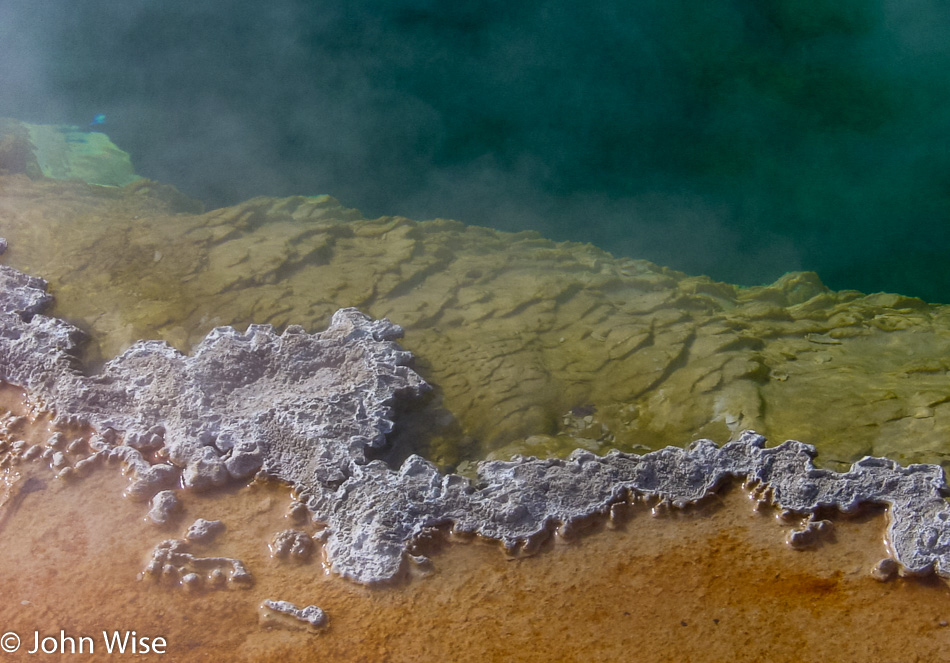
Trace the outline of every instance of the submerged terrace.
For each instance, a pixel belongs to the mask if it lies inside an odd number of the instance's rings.
[[[6,564],[8,585],[55,626],[62,565],[88,590],[103,580],[102,555],[124,560],[109,566],[110,615],[132,595],[171,619],[179,641],[205,653],[224,645],[256,661],[286,650],[345,653],[359,625],[371,619],[407,625],[401,646],[371,641],[386,657],[409,659],[433,605],[459,600],[481,634],[505,632],[506,655],[532,660],[554,621],[515,603],[563,584],[580,616],[578,657],[591,645],[608,661],[621,648],[656,637],[658,660],[691,651],[723,624],[722,648],[749,641],[741,622],[762,624],[759,605],[784,606],[794,639],[773,631],[749,656],[805,641],[820,650],[821,618],[844,605],[849,614],[903,614],[885,638],[896,651],[926,651],[940,643],[946,587],[928,577],[946,544],[942,533],[947,310],[907,296],[829,291],[813,273],[789,274],[770,286],[739,288],[578,245],[438,220],[366,219],[327,196],[259,200],[208,212],[167,186],[133,177],[123,186],[95,184],[102,162],[71,163],[62,151],[36,149],[34,128],[8,121],[3,139],[0,226],[10,245],[5,268],[8,328],[3,377],[22,391],[8,394],[5,531],[19,533]],[[238,614],[243,644],[233,635],[195,635],[212,622],[186,617],[201,605],[208,615]],[[263,605],[269,599],[322,607],[330,622],[315,624]],[[196,518],[225,523],[222,538],[176,538]],[[815,445],[818,469],[804,446],[765,449],[746,429]],[[682,448],[703,437],[734,445],[639,455],[672,444]],[[451,538],[502,541],[504,554],[475,545],[442,549]],[[693,597],[678,621],[662,604],[670,594]],[[889,460],[850,465],[866,454],[939,467],[903,469]],[[633,614],[642,627],[613,635],[608,623]],[[43,176],[43,153],[66,159],[56,177]],[[728,600],[721,579],[760,590]],[[458,638],[473,658],[503,649]],[[673,559],[685,573],[674,582],[661,580]],[[90,511],[92,495],[109,503],[109,517]],[[54,304],[24,272],[47,279]],[[399,581],[389,588],[359,589],[358,582]],[[696,627],[689,637],[669,637],[676,624]],[[252,596],[237,603],[215,597],[233,591]],[[112,461],[128,471],[128,480],[104,469]],[[567,543],[583,530],[615,529]],[[911,598],[923,607],[913,612],[898,607]],[[743,501],[742,479],[749,482],[753,502]],[[489,608],[505,604],[510,622]],[[617,559],[607,571],[592,559]],[[177,347],[137,343],[158,338]]]

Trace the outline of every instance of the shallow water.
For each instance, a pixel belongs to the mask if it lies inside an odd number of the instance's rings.
[[[883,584],[870,578],[869,568],[884,555],[882,514],[836,523],[834,538],[810,553],[791,550],[782,541],[788,528],[771,513],[757,513],[741,490],[712,503],[664,518],[652,518],[647,507],[633,509],[627,526],[567,542],[558,540],[532,558],[507,559],[498,546],[475,542],[444,545],[430,573],[387,587],[366,589],[327,574],[317,560],[304,565],[274,560],[266,545],[274,532],[287,526],[288,489],[258,485],[229,494],[189,498],[178,526],[163,532],[143,519],[143,507],[119,497],[124,481],[113,468],[105,468],[73,485],[51,485],[10,519],[0,560],[0,587],[9,601],[0,612],[5,627],[27,638],[37,629],[43,634],[99,635],[101,630],[128,629],[168,640],[168,660],[286,660],[287,656],[339,661],[498,660],[620,660],[633,648],[643,661],[688,660],[905,660],[909,652],[934,661],[950,639],[950,591],[942,582],[899,579]],[[240,558],[255,576],[252,588],[188,594],[181,587],[138,580],[150,548],[165,536],[173,536],[198,516],[225,520],[229,530],[219,541],[199,552]],[[290,600],[298,605],[317,604],[329,614],[329,625],[320,633],[264,627],[259,622],[259,605],[266,599]]]
[[[489,456],[565,455],[574,449],[643,451],[706,437],[721,443],[749,427],[777,442],[794,437],[819,448],[819,462],[840,469],[864,455],[885,455],[902,462],[945,463],[950,456],[950,405],[945,398],[950,352],[950,309],[905,296],[828,290],[813,273],[790,273],[771,286],[744,288],[686,275],[648,262],[617,258],[590,245],[551,242],[532,234],[509,234],[444,220],[418,222],[398,217],[366,218],[329,197],[262,198],[200,215],[175,190],[145,181],[123,189],[14,177],[0,178],[0,229],[10,242],[6,264],[48,279],[56,301],[52,311],[92,334],[87,353],[93,362],[107,359],[142,338],[162,338],[186,352],[216,325],[262,323],[322,330],[336,309],[352,305],[375,317],[388,317],[407,331],[401,345],[414,353],[416,368],[436,390],[421,410],[404,417],[391,440],[395,462],[414,450],[446,468]]]
[[[275,558],[268,545],[277,531],[301,525],[287,514],[293,496],[287,487],[266,483],[184,496],[183,511],[163,528],[145,519],[146,505],[121,496],[129,481],[117,465],[103,465],[84,478],[56,479],[47,462],[14,460],[7,452],[2,463],[7,494],[0,501],[4,543],[0,550],[0,624],[21,636],[23,653],[48,636],[47,652],[60,645],[61,631],[94,651],[91,660],[105,657],[104,632],[134,630],[137,637],[164,638],[168,645],[162,661],[220,660],[258,662],[297,659],[342,661],[499,660],[526,661],[617,661],[632,655],[643,661],[812,661],[937,660],[950,641],[950,587],[936,578],[874,580],[869,571],[886,553],[883,535],[886,513],[870,508],[846,517],[830,513],[835,528],[810,550],[794,550],[783,541],[800,519],[782,519],[772,508],[762,509],[742,487],[732,486],[685,510],[667,510],[647,501],[629,505],[612,520],[595,521],[580,535],[566,540],[555,534],[534,556],[507,556],[496,542],[456,538],[438,531],[416,548],[433,560],[388,586],[362,587],[328,573],[318,553],[303,562]],[[222,520],[228,529],[210,544],[189,544],[194,555],[239,558],[253,575],[253,585],[187,592],[178,578],[155,580],[142,574],[152,548],[163,539],[177,537],[197,517]],[[321,606],[329,616],[329,624],[317,632],[261,621],[261,603],[268,598]],[[4,408],[25,416],[3,439],[47,440],[50,429],[43,416],[31,417],[18,390],[3,390]],[[34,488],[15,492],[32,480]]]
[[[471,472],[475,459],[524,453],[556,457],[578,447],[642,451],[707,436],[721,442],[750,425],[778,440],[791,436],[818,444],[819,461],[837,468],[867,453],[910,461],[943,462],[949,453],[950,406],[945,395],[950,309],[902,296],[827,290],[814,274],[788,274],[770,287],[742,288],[611,255],[588,245],[552,243],[534,234],[508,234],[444,220],[366,219],[327,196],[260,199],[205,214],[174,190],[147,181],[120,188],[0,176],[0,233],[11,241],[6,263],[51,280],[55,310],[92,334],[86,358],[92,368],[140,338],[161,337],[185,352],[215,325],[261,322],[320,330],[337,307],[354,305],[403,325],[418,369],[436,388],[429,401],[401,412],[385,459],[395,464],[414,450],[449,468]],[[653,503],[632,504],[619,522],[597,522],[578,539],[553,538],[534,556],[508,557],[494,541],[459,542],[439,531],[417,547],[433,559],[388,587],[362,587],[329,574],[319,552],[306,563],[275,559],[268,544],[291,524],[289,487],[261,483],[201,494],[183,493],[184,511],[166,528],[146,520],[146,505],[122,496],[128,482],[117,466],[99,466],[84,478],[56,479],[48,458],[18,462],[6,451],[0,461],[0,594],[0,623],[31,645],[33,634],[90,636],[102,656],[101,630],[127,630],[168,640],[168,660],[525,660],[623,660],[668,661],[937,660],[950,635],[950,591],[942,580],[901,578],[879,583],[869,572],[888,553],[883,542],[886,514],[871,510],[847,518],[832,513],[835,529],[814,550],[793,550],[783,542],[796,521],[783,521],[771,510],[757,511],[737,485],[685,510],[651,514]],[[188,544],[195,555],[239,558],[255,577],[252,587],[186,592],[178,579],[139,579],[156,544],[180,536],[197,517],[224,520],[228,530],[211,545]],[[0,418],[4,438],[44,444],[52,431],[40,408],[15,389],[0,392],[4,407],[25,419]],[[261,603],[268,598],[321,606],[330,624],[318,633],[262,622]],[[65,458],[72,465],[89,451],[80,442]],[[320,524],[294,525],[316,535]],[[70,441],[89,431],[67,431]]]
[[[689,7],[661,0],[487,3],[475,9],[408,0],[352,0],[339,8],[303,0],[283,0],[265,9],[251,0],[167,0],[159,5],[130,6],[105,0],[59,1],[6,0],[0,54],[0,77],[7,86],[0,113],[34,122],[74,124],[104,130],[135,158],[140,174],[170,183],[218,207],[254,196],[328,192],[372,215],[443,216],[508,230],[536,229],[553,238],[590,241],[619,253],[746,285],[770,282],[789,270],[815,269],[836,289],[888,290],[948,303],[948,155],[941,146],[948,127],[950,17],[934,0],[726,0]],[[108,117],[104,125],[88,125],[98,113]]]

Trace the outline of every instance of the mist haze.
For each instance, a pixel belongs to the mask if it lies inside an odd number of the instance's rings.
[[[98,112],[108,117],[103,130],[131,156],[139,174],[172,184],[214,208],[258,195],[330,194],[367,215],[399,214],[418,219],[444,217],[509,230],[536,229],[552,239],[589,241],[613,252],[740,284],[768,283],[789,270],[816,270],[829,287],[894,291],[950,303],[950,150],[950,15],[940,3],[923,0],[719,0],[715,2],[640,1],[439,3],[428,1],[225,1],[5,0],[0,9],[0,115],[32,122],[87,125]]]

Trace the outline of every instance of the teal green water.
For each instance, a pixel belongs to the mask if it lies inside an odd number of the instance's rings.
[[[516,3],[487,0],[457,6],[428,0],[355,0],[345,3],[280,0],[266,5],[248,0],[176,1],[132,5],[104,0],[7,0],[0,29],[0,113],[27,121],[84,125],[100,114],[108,119],[100,127],[134,158],[137,173],[178,186],[214,208],[258,194],[281,195],[327,192],[368,215],[401,214],[414,218],[448,217],[507,230],[533,228],[552,238],[591,241],[614,252],[741,284],[765,284],[792,270],[816,270],[831,288],[895,291],[939,302],[950,302],[950,273],[943,260],[950,243],[950,153],[944,148],[950,127],[950,13],[931,0],[719,0],[715,2],[526,0]]]

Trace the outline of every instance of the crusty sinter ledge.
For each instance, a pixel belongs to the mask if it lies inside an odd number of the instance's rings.
[[[685,449],[670,447],[641,456],[614,452],[602,457],[578,450],[568,460],[524,458],[479,463],[477,486],[459,475],[445,475],[416,455],[394,470],[381,461],[368,461],[368,451],[383,444],[392,426],[394,400],[420,396],[429,386],[407,366],[412,357],[395,343],[402,329],[386,320],[376,321],[351,308],[338,311],[325,332],[310,334],[295,326],[278,336],[270,326],[251,325],[244,334],[228,327],[215,329],[186,357],[163,342],[139,341],[93,376],[82,373],[76,354],[84,334],[68,323],[40,314],[51,301],[44,281],[0,265],[0,379],[19,386],[56,413],[58,422],[87,423],[100,433],[92,446],[122,458],[135,472],[131,493],[146,498],[180,483],[198,490],[234,481],[246,481],[261,472],[294,484],[315,518],[325,524],[325,550],[335,572],[362,583],[386,581],[400,573],[413,540],[430,527],[446,527],[495,539],[512,548],[601,513],[634,495],[658,497],[675,505],[698,501],[731,477],[759,483],[764,497],[783,509],[807,515],[824,506],[850,510],[862,503],[883,504],[889,509],[888,539],[895,558],[906,574],[934,572],[950,578],[950,508],[942,468],[934,465],[900,466],[889,459],[865,457],[844,474],[814,467],[815,448],[794,440],[766,449],[764,438],[750,431],[722,447],[704,439]]]

